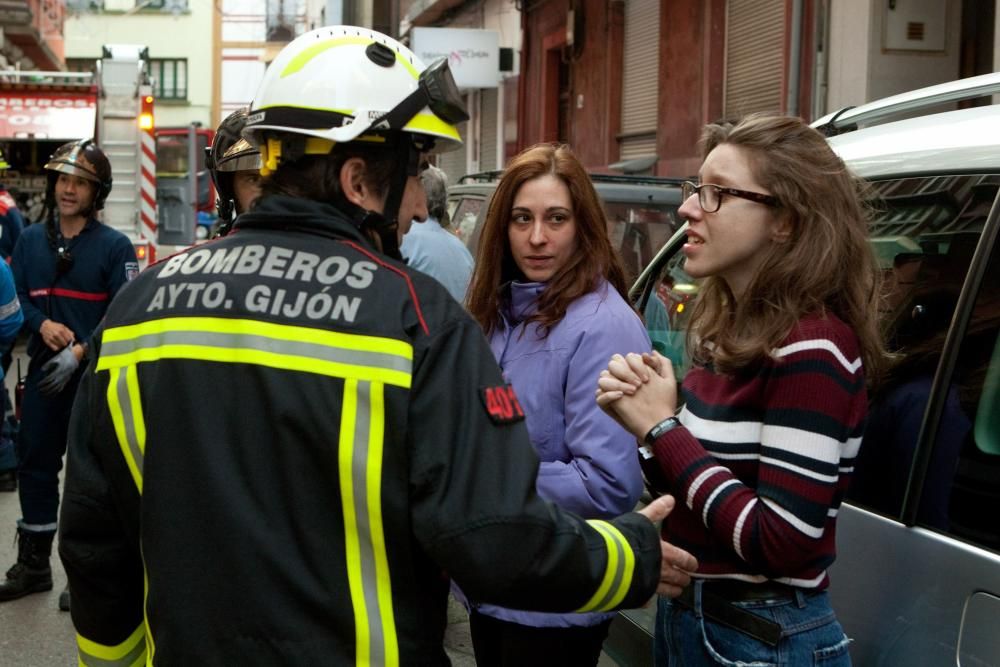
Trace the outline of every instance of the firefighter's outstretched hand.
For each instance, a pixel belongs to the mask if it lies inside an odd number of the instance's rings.
[[[80,363],[73,351],[74,342],[70,341],[60,352],[42,366],[42,378],[39,383],[39,389],[43,394],[50,395],[59,394],[67,385]]]
[[[677,597],[690,582],[692,573],[696,571],[698,567],[697,561],[693,555],[661,539],[661,557],[660,580],[657,589],[657,593],[666,597]],[[663,495],[656,499],[639,512],[655,524],[660,522],[672,511],[675,501],[671,495]]]

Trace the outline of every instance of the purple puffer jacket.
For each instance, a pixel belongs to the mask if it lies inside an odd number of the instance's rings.
[[[507,381],[513,385],[523,409],[530,438],[541,462],[536,486],[540,496],[587,519],[606,519],[633,510],[643,489],[635,439],[598,408],[594,397],[598,376],[614,353],[650,352],[651,342],[642,321],[607,281],[601,283],[597,289],[571,303],[563,319],[550,329],[548,337],[540,338],[533,323],[525,327],[523,321],[535,311],[537,297],[547,285],[537,283],[512,283],[501,327],[490,336],[490,345]],[[519,611],[484,604],[475,606],[479,612],[496,618],[536,627],[593,626],[611,617],[612,613],[560,614]]]

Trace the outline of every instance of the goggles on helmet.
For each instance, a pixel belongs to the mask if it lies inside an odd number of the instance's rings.
[[[370,127],[374,130],[384,129],[397,130],[403,127],[424,107],[428,107],[438,117],[452,125],[468,120],[469,116],[464,106],[463,100],[452,74],[447,59],[439,58],[419,74],[418,87],[391,110],[373,121]]]

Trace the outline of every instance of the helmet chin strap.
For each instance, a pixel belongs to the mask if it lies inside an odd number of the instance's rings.
[[[403,261],[399,246],[398,231],[399,225],[398,216],[408,179],[410,175],[416,175],[419,164],[420,152],[410,139],[404,135],[395,142],[396,164],[405,166],[401,169],[397,169],[390,185],[382,214],[367,210],[360,221],[361,229],[375,234],[380,240],[382,253],[395,259]]]

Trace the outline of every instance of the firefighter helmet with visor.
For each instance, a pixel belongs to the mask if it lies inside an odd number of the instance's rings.
[[[396,166],[380,213],[347,205],[344,211],[360,229],[378,235],[383,253],[399,259],[397,217],[408,178],[418,176],[423,153],[451,150],[462,145],[456,124],[468,119],[461,96],[444,58],[427,67],[405,46],[383,34],[363,28],[348,26],[331,26],[307,32],[286,45],[266,71],[253,102],[243,135],[261,151],[263,177],[307,155],[328,155],[339,143],[360,142],[390,154]]]
[[[236,195],[233,182],[233,173],[240,171],[258,171],[261,166],[260,152],[241,135],[248,113],[245,107],[233,112],[222,121],[217,130],[211,147],[206,150],[206,163],[218,195],[217,210],[220,221],[227,226],[231,222],[235,211]]]
[[[330,26],[310,31],[290,42],[269,66],[254,98],[244,135],[262,151],[264,175],[290,156],[282,156],[280,141],[265,141],[265,135],[289,133],[307,138],[304,153],[328,153],[335,143],[357,141],[384,141],[387,134],[406,133],[426,152],[441,152],[459,147],[462,142],[456,124],[468,119],[461,96],[444,58],[427,67],[406,47],[390,37],[368,29],[349,26]]]
[[[96,184],[95,198],[92,207],[94,211],[101,210],[112,187],[112,171],[110,162],[101,148],[91,138],[67,143],[58,147],[43,168],[49,172],[47,196],[54,201],[55,183],[59,173],[80,177]]]

